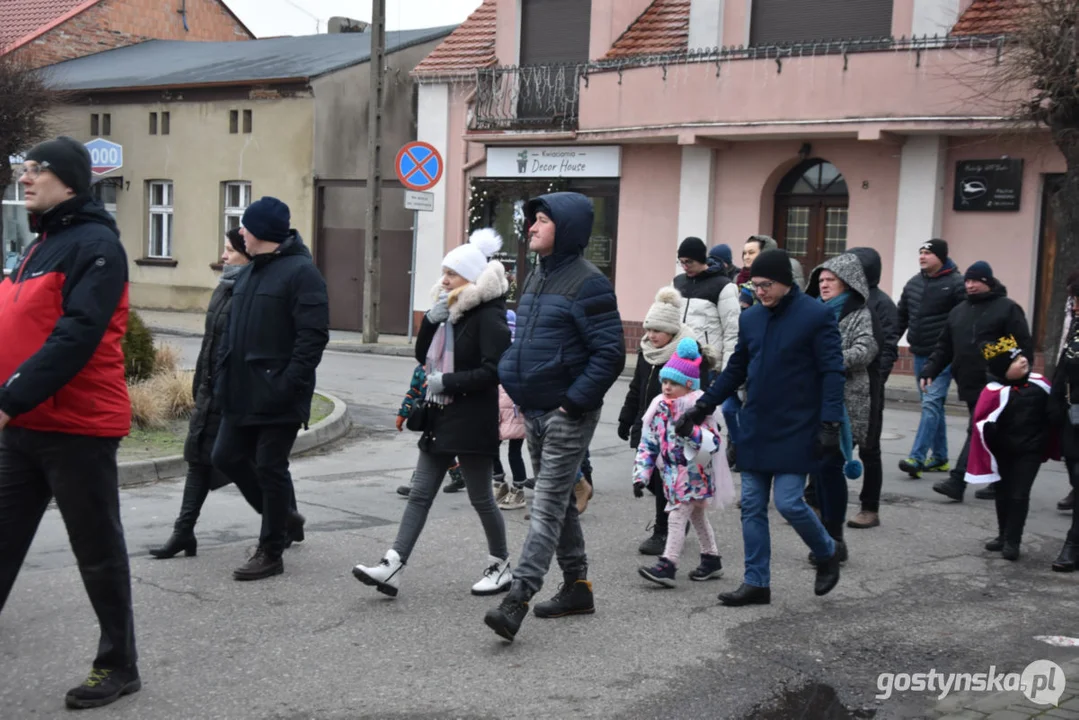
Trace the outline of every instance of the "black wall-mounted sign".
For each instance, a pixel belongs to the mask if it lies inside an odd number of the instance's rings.
[[[953,210],[960,211],[1001,212],[1016,212],[1020,210],[1020,202],[1023,173],[1023,159],[994,159],[992,160],[970,160],[957,162]]]

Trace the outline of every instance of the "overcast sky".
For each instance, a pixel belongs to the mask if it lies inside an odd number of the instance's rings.
[[[318,32],[325,33],[329,17],[340,16],[366,21],[371,19],[371,0],[225,0],[226,4],[258,38],[282,35],[315,34],[317,24]],[[481,0],[386,0],[386,15],[387,31],[459,24],[480,5]]]

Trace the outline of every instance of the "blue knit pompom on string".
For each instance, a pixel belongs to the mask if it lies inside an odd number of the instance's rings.
[[[844,473],[847,478],[851,480],[859,479],[863,472],[863,464],[858,460],[853,459],[846,462],[844,466]]]

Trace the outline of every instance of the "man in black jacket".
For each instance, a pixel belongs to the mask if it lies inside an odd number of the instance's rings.
[[[931,239],[919,248],[919,263],[922,270],[906,284],[897,307],[900,337],[906,332],[913,359],[915,377],[921,377],[926,363],[936,347],[951,310],[966,298],[963,280],[956,265],[948,256],[948,245],[943,239]],[[899,468],[914,478],[920,478],[923,471],[946,472],[949,468],[944,406],[952,376],[950,367],[937,368],[934,382],[921,390],[921,418],[910,455],[899,463]]]
[[[971,437],[974,408],[981,392],[987,383],[987,365],[981,350],[984,344],[1009,335],[1014,337],[1029,361],[1033,363],[1033,341],[1022,307],[1007,297],[1006,288],[996,280],[989,264],[978,260],[965,273],[966,300],[951,311],[937,346],[920,375],[920,383],[924,388],[936,378],[941,369],[950,365],[957,383],[960,399],[966,403],[971,416],[962,452],[948,479],[934,485],[933,490],[956,501],[962,501],[966,486],[965,475]],[[991,499],[995,497],[995,484],[976,492],[978,499]]]
[[[871,528],[879,525],[879,505],[883,479],[883,470],[880,444],[882,431],[885,391],[885,385],[898,356],[899,326],[897,309],[891,298],[879,288],[881,269],[881,258],[876,250],[866,247],[849,249],[862,264],[870,290],[866,303],[873,315],[876,338],[879,349],[877,358],[868,367],[871,397],[870,402],[870,424],[864,441],[859,448],[859,454],[864,466],[864,481],[860,497],[861,511],[846,524],[852,528]]]
[[[0,278],[0,497],[0,611],[5,604],[39,524],[51,500],[57,502],[86,591],[101,629],[92,671],[83,684],[69,691],[64,702],[73,709],[103,706],[142,688],[137,666],[129,564],[118,496],[117,451],[121,438],[129,433],[131,416],[121,344],[129,315],[127,261],[113,218],[89,194],[92,161],[84,145],[69,137],[61,137],[37,145],[27,153],[20,179],[33,231],[39,234],[9,278]]]
[[[297,231],[290,229],[290,209],[277,198],[264,197],[249,206],[241,219],[246,250],[254,259],[235,283],[229,324],[218,358],[223,421],[212,455],[213,464],[239,485],[258,485],[263,497],[262,525],[258,549],[249,561],[233,573],[236,580],[257,580],[284,572],[281,556],[289,535],[302,540],[302,517],[291,508],[294,495],[288,459],[300,427],[308,422],[315,385],[315,374],[328,338],[328,302],[326,285]]]

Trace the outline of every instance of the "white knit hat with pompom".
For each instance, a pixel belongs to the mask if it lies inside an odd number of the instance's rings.
[[[678,290],[669,286],[660,289],[657,293],[654,303],[648,311],[643,324],[645,330],[653,330],[667,333],[673,336],[679,333],[682,323],[681,317],[682,297]]]
[[[470,282],[475,283],[487,265],[490,258],[501,249],[503,240],[493,228],[484,228],[474,231],[471,235],[468,243],[455,248],[446,255],[442,263],[442,267],[450,269]]]

